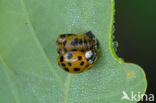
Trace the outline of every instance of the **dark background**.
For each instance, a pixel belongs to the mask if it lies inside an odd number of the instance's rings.
[[[156,96],[156,82],[155,80],[156,76],[155,70],[156,72],[156,0],[115,0],[116,4],[115,5],[116,10],[115,21],[115,35],[116,39],[119,43],[118,51],[117,52],[118,56],[123,58],[126,62],[132,62],[137,64],[141,66],[144,70],[145,71],[148,83],[147,94],[155,94]],[[142,103],[144,102],[139,102]]]

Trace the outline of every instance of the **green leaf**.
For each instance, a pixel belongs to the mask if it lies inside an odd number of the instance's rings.
[[[70,103],[132,103],[132,101],[126,100],[121,100],[124,91],[130,96],[131,90],[135,93],[145,93],[147,85],[145,75],[142,69],[137,65],[128,63],[124,63],[121,59],[117,57],[113,49],[112,42],[112,33],[114,9],[114,0],[0,0],[0,70],[0,103]],[[57,64],[57,56],[56,43],[57,35],[61,33],[77,33],[89,31],[90,29],[97,37],[100,43],[100,55],[96,64],[94,67],[86,72],[78,74],[71,74],[63,71]]]

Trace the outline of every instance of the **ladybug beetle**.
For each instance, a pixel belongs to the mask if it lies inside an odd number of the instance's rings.
[[[92,67],[93,67],[97,58],[97,50],[99,46],[98,40],[95,37],[90,30],[89,32],[88,32],[84,34],[79,35],[73,34],[60,34],[58,37],[56,42],[58,47],[57,50],[59,54],[58,58],[57,59],[59,66],[64,70],[71,73],[78,73],[86,71]]]
[[[99,46],[99,44],[97,40],[94,35],[93,35],[91,31],[90,31],[86,33],[81,35],[71,34],[60,34],[57,39],[57,44],[59,48],[58,47],[58,52],[59,54],[63,54],[70,51],[81,51],[94,50],[96,51]]]
[[[78,51],[74,51],[68,52],[64,54],[59,55],[57,59],[58,63],[62,69],[68,72],[73,73],[78,73],[86,71],[90,68],[93,67],[96,60],[96,52],[92,50],[91,50],[84,52]]]

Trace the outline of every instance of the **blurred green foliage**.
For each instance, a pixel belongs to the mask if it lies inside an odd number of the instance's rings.
[[[156,0],[116,0],[116,27],[115,25],[116,31],[116,37],[119,42],[119,44],[118,55],[122,57],[127,61],[134,62],[142,66],[144,69],[147,75],[148,83],[148,92],[153,93],[156,91],[155,88],[155,82],[153,82],[155,75],[156,69],[155,71],[156,65],[155,67],[156,55],[156,29],[156,12],[155,14],[156,8]]]

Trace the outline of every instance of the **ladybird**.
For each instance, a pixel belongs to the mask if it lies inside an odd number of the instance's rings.
[[[96,51],[92,50],[90,50],[85,52],[79,51],[74,51],[68,52],[64,54],[60,54],[57,59],[58,63],[61,68],[67,72],[74,73],[78,73],[86,71],[92,67],[93,67],[96,60]]]
[[[57,50],[59,54],[64,54],[71,51],[83,51],[94,50],[96,51],[99,46],[99,44],[97,40],[91,31],[88,32],[84,34],[79,35],[73,34],[60,34],[57,39],[58,50]]]

